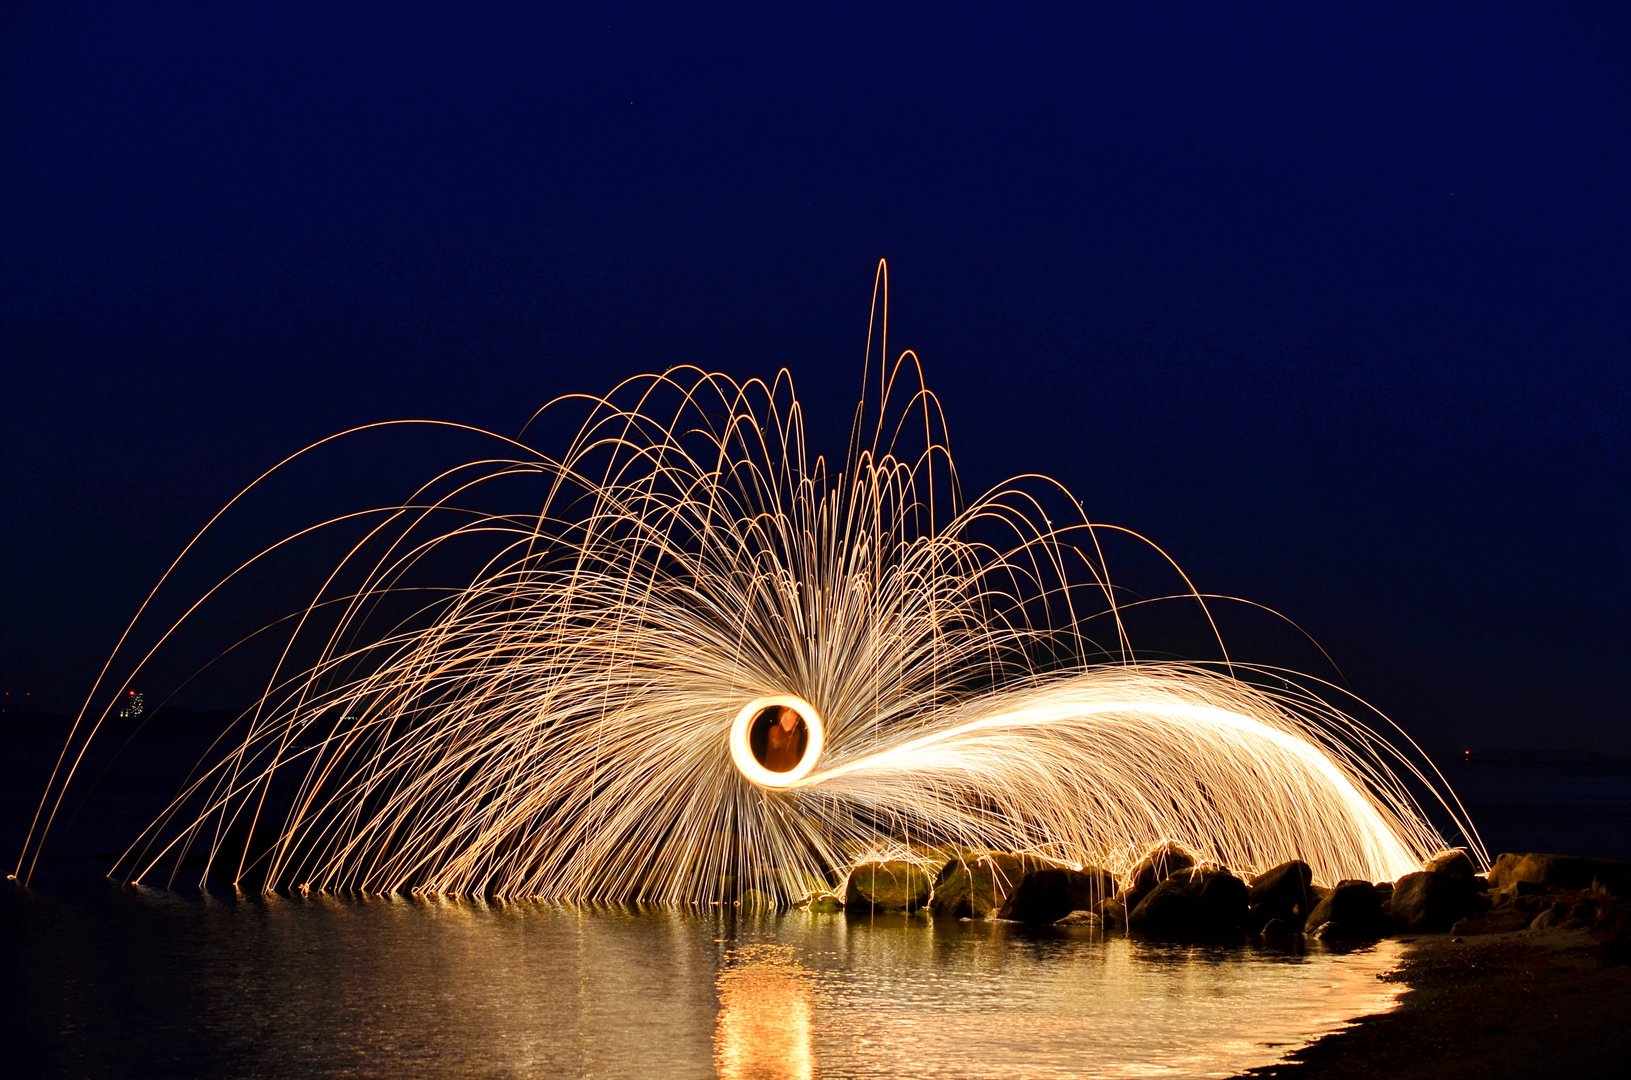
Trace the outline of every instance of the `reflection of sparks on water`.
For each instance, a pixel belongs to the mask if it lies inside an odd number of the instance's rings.
[[[715,1063],[722,1080],[809,1080],[814,1074],[812,995],[809,973],[791,959],[792,949],[769,946],[748,947],[737,954],[743,962],[720,973],[718,984],[720,1007],[715,1037]]]
[[[247,886],[675,902],[791,900],[836,883],[863,851],[992,847],[1125,870],[1142,845],[1170,838],[1245,872],[1302,857],[1320,880],[1397,878],[1443,844],[1401,776],[1460,816],[1426,775],[1372,730],[1304,688],[1238,666],[1139,663],[1126,618],[1136,603],[1112,582],[1106,546],[1143,538],[1089,521],[1071,496],[1045,477],[1021,477],[969,502],[962,497],[938,406],[910,352],[889,363],[881,334],[841,467],[807,453],[803,413],[786,371],[769,384],[683,368],[626,381],[605,398],[568,397],[551,407],[588,410],[566,453],[552,457],[513,440],[432,480],[410,500],[324,523],[369,528],[298,617],[270,628],[287,637],[263,698],[216,744],[179,796],[134,844],[120,872],[135,881],[172,878],[189,854],[206,853],[216,873]],[[787,773],[762,768],[749,748],[748,723],[766,702],[801,712],[811,735],[803,760]],[[17,867],[25,879],[100,720],[88,704],[49,783]],[[1182,584],[1173,596],[1216,635],[1207,602],[1153,544],[1140,548]],[[484,562],[448,584],[430,569],[473,549]],[[524,487],[519,511],[494,514],[478,491],[510,495]]]

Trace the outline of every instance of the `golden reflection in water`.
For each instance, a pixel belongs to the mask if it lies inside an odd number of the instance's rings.
[[[715,1034],[715,1063],[721,1080],[810,1080],[814,1073],[811,973],[793,961],[791,948],[762,945],[743,948],[732,955],[732,963],[717,978],[720,1007]]]

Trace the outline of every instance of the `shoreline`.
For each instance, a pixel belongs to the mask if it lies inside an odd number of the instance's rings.
[[[1409,939],[1398,970],[1382,978],[1408,986],[1394,1009],[1363,1017],[1291,1053],[1279,1063],[1245,1071],[1237,1080],[1369,1077],[1487,1080],[1507,1076],[1619,1077],[1631,1066],[1631,965],[1607,963],[1601,946],[1584,930],[1545,930],[1473,936],[1417,935]]]

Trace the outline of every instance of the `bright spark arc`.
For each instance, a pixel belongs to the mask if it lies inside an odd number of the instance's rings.
[[[806,453],[802,412],[785,371],[770,385],[684,368],[630,381],[588,404],[580,432],[559,459],[502,438],[503,453],[444,472],[409,500],[324,524],[368,521],[369,530],[296,618],[265,694],[128,853],[130,880],[173,877],[188,854],[204,854],[219,874],[260,887],[521,895],[577,900],[721,901],[754,887],[785,902],[834,883],[857,856],[889,850],[929,860],[950,846],[1016,850],[1121,871],[1146,844],[1172,838],[1245,872],[1300,856],[1322,881],[1396,878],[1443,845],[1404,780],[1430,793],[1485,858],[1448,790],[1366,726],[1306,690],[1243,682],[1249,668],[1136,662],[1103,543],[1128,532],[1092,523],[1051,480],[1023,477],[965,504],[934,401],[911,354],[871,366],[841,472]],[[798,709],[811,733],[804,758],[787,774],[764,769],[747,743],[753,716],[772,703]],[[18,863],[26,878],[100,718],[87,702]],[[487,544],[480,572],[438,593],[414,577],[444,547]],[[520,513],[496,513],[474,506],[475,494],[526,481],[540,492]],[[91,697],[115,702],[130,683],[115,678]],[[1186,579],[1176,598],[1212,618]],[[124,665],[132,678],[152,652]]]
[[[1123,838],[1162,830],[1227,865],[1262,868],[1291,858],[1308,859],[1322,882],[1354,877],[1389,881],[1421,867],[1421,853],[1439,843],[1382,775],[1365,782],[1319,747],[1291,714],[1233,682],[1177,665],[1101,669],[973,704],[971,719],[948,718],[936,731],[804,778],[797,786],[876,805],[910,801],[920,815],[946,822],[957,818],[971,789],[1012,817],[1042,817],[1061,860],[1080,852],[1112,852],[1120,866],[1137,849]],[[1175,771],[1157,758],[1180,753],[1184,768]],[[959,790],[958,799],[943,800],[941,789]]]

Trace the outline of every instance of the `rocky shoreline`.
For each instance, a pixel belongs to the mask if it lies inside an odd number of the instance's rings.
[[[1631,863],[1536,853],[1499,855],[1487,875],[1478,873],[1466,851],[1447,850],[1395,882],[1340,881],[1329,887],[1316,884],[1307,863],[1294,859],[1245,880],[1219,864],[1203,862],[1180,844],[1166,842],[1153,847],[1119,879],[1101,868],[1068,865],[1023,854],[967,851],[949,859],[933,875],[923,861],[899,860],[863,863],[851,868],[841,890],[805,899],[808,910],[867,915],[883,912],[925,912],[947,919],[997,919],[1037,925],[1064,925],[1179,939],[1258,935],[1269,938],[1305,934],[1327,941],[1363,941],[1401,934],[1484,935],[1553,928],[1590,931],[1611,960],[1631,958]]]

